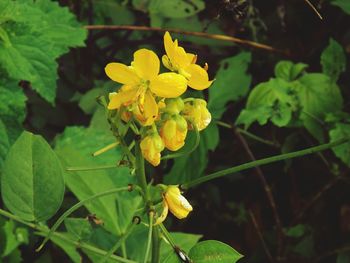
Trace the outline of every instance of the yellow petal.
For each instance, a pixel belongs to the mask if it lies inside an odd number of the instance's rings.
[[[141,50],[137,50],[134,54],[134,60],[132,63],[132,65],[135,69],[137,73],[142,79],[146,80],[150,80],[154,78],[158,75],[160,66],[160,62],[158,57],[153,51],[146,49],[139,49]]]
[[[140,83],[140,79],[137,75],[135,71],[131,68],[123,64],[119,63],[109,63],[105,68],[105,72],[110,79],[119,83],[125,84],[129,84],[131,85]]]
[[[186,217],[189,213],[189,212],[193,210],[192,206],[190,204],[184,196],[182,196],[180,191],[178,187],[176,186],[168,186],[168,188],[164,196],[167,203],[169,207],[170,212],[174,214],[178,219],[182,219]]]
[[[164,46],[166,53],[170,60],[170,61],[174,60],[175,56],[175,49],[177,45],[174,43],[171,37],[169,32],[167,31],[164,35]]]
[[[166,53],[173,67],[169,70],[177,70],[181,68],[187,67],[190,63],[192,59],[192,57],[188,57],[187,53],[186,52],[182,47],[178,46],[178,42],[177,40],[173,41],[169,33],[170,32],[166,32],[164,36],[164,45]],[[164,66],[168,68],[166,64]]]
[[[176,70],[171,63],[171,62],[168,56],[167,55],[163,55],[162,58],[162,62],[164,66],[168,69],[172,71],[175,71]]]
[[[150,83],[150,87],[153,93],[160,97],[169,98],[174,98],[179,96],[185,92],[187,87],[187,82],[186,78],[179,74],[170,72],[171,73],[163,73],[159,75]]]
[[[192,88],[198,90],[202,90],[207,88],[211,85],[213,81],[209,81],[209,79],[207,71],[198,65],[196,64],[191,64],[186,68],[186,72],[187,72],[192,76],[189,78],[188,85]]]
[[[144,116],[146,121],[145,121],[144,125],[147,126],[152,124],[157,117],[158,115],[158,106],[151,92],[149,91],[147,91],[145,95],[144,108]]]
[[[120,108],[121,105],[125,105],[125,106],[132,103],[133,102],[137,99],[138,88],[133,88],[131,89],[127,89],[126,91],[122,90],[116,93],[110,93],[109,96],[110,101],[108,105],[108,109],[113,110],[111,109],[116,109]]]

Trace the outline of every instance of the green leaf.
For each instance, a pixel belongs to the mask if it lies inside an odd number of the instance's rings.
[[[28,236],[28,230],[24,228],[20,227],[17,227],[13,220],[9,220],[8,221],[4,221],[4,225],[0,227],[0,246],[1,244],[0,251],[0,258],[5,257],[11,254],[19,245],[23,244],[27,244],[29,243]]]
[[[123,5],[119,3],[114,0],[105,0],[103,1],[96,1],[93,3],[94,9],[94,19],[95,24],[102,24],[125,25],[130,25],[134,24],[135,18],[134,14],[130,10],[126,5]],[[114,15],[117,14],[119,15]]]
[[[212,85],[209,89],[209,98],[208,107],[214,119],[220,119],[222,115],[225,111],[227,102],[232,101],[236,101],[243,97],[248,93],[249,87],[251,83],[251,76],[246,73],[248,67],[251,61],[251,53],[247,52],[243,52],[235,56],[225,59],[220,62],[220,67],[216,75],[216,79]]]
[[[284,80],[279,78],[277,79],[271,79],[267,82],[260,83],[255,87],[249,95],[245,109],[240,114],[235,124],[244,124],[247,129],[253,121],[258,121],[260,125],[266,124],[269,119],[278,127],[284,127],[292,120],[292,113],[296,107],[296,101],[291,91],[290,84]]]
[[[64,193],[64,183],[62,173],[62,168],[59,160],[46,141],[40,136],[25,131],[17,140],[8,153],[3,169],[3,173],[1,179],[1,193],[4,202],[11,212],[23,219],[29,221],[43,221],[48,219],[55,214],[62,202]]]
[[[202,235],[199,235],[184,233],[171,232],[170,234],[175,244],[187,253],[188,253],[191,248],[197,244]],[[160,254],[160,262],[168,262],[166,263],[175,262],[180,262],[172,247],[168,244],[164,242],[161,243]],[[177,259],[177,261],[175,260],[173,259]],[[172,256],[175,255],[175,257]]]
[[[308,229],[306,225],[300,224],[299,224],[289,228],[288,229],[286,232],[286,235],[290,237],[296,238],[300,238],[301,237],[306,233],[307,229]]]
[[[350,124],[336,123],[335,128],[329,131],[329,134],[331,142],[347,136],[350,136]],[[333,148],[332,149],[332,150],[337,157],[341,159],[344,163],[350,166],[350,143],[346,143]]]
[[[64,222],[66,228],[69,233],[77,239],[83,241],[88,241],[92,234],[92,227],[90,223],[87,219],[79,218],[66,218]]]
[[[27,0],[20,1],[22,2],[5,0],[6,4],[6,8],[2,11],[3,20],[7,22],[2,24],[0,37],[5,41],[0,42],[0,63],[10,77],[16,80],[26,80],[30,82],[33,88],[45,99],[53,104],[56,95],[57,63],[55,59],[67,52],[69,47],[74,47],[83,46],[86,35],[86,30],[81,27],[67,8],[62,8],[55,2],[44,0],[35,1]]]
[[[320,141],[324,141],[322,122],[324,120],[326,113],[337,112],[342,109],[343,101],[339,87],[334,83],[330,79],[327,75],[316,73],[309,73],[300,78],[298,82],[293,83],[293,89],[296,91],[302,110],[300,117],[306,129],[316,138]]]
[[[9,137],[8,139],[7,131],[5,126],[1,120],[0,118],[0,171],[1,169],[4,161],[9,148],[10,148]]]
[[[238,261],[242,256],[241,254],[227,244],[214,240],[208,240],[199,243],[192,248],[189,253],[189,256],[193,262],[200,263],[234,263]]]
[[[276,77],[288,81],[292,81],[298,78],[308,66],[307,64],[301,63],[294,64],[293,62],[289,61],[281,61],[276,64],[274,71]]]
[[[327,75],[331,78],[332,81],[336,82],[338,79],[340,74],[345,71],[346,67],[346,56],[344,50],[340,44],[336,41],[330,38],[329,43],[329,44],[326,49],[322,52],[321,57],[321,64],[323,69],[323,73]]]
[[[350,15],[350,2],[347,0],[334,0],[330,3],[333,5],[340,7],[346,14]]]
[[[205,3],[201,0],[191,0],[191,2],[184,0],[162,1],[164,0],[151,0],[150,4],[148,8],[150,13],[157,14],[159,14],[164,17],[171,18],[180,18],[189,17],[194,15],[199,12],[205,8]]]
[[[348,252],[340,252],[337,256],[336,263],[350,263],[350,253]]]
[[[99,156],[93,158],[92,153],[101,148],[116,141],[109,130],[100,130],[93,127],[88,128],[80,127],[68,127],[61,136],[57,137],[55,150],[65,167],[92,167],[117,164],[122,156],[119,149],[114,149]],[[67,186],[79,200],[83,200],[95,194],[103,192],[114,188],[126,186],[130,183],[133,183],[135,179],[130,176],[130,170],[125,167],[116,167],[115,169],[103,170],[65,172],[65,180]],[[126,228],[131,221],[133,215],[141,200],[137,193],[131,193],[127,192],[109,196],[103,197],[90,202],[85,205],[89,212],[94,214],[104,222],[104,227],[109,231],[119,236]]]
[[[0,83],[0,99],[2,103],[0,105],[0,118],[3,123],[6,127],[7,134],[10,144],[14,143],[15,141],[21,133],[23,129],[22,124],[25,118],[26,112],[26,97],[22,89],[20,89],[16,83],[12,82],[7,82],[6,85]]]
[[[210,150],[214,151],[219,141],[219,134],[217,124],[211,123],[205,130],[200,133],[200,143],[195,151],[188,155],[182,156],[174,160],[174,164],[172,168],[169,173],[165,176],[164,181],[167,184],[177,184],[186,182],[202,176],[206,168],[208,160],[208,151]],[[188,133],[186,140],[186,143],[184,147],[194,144],[195,135],[192,133]],[[193,169],[194,164],[198,169]]]

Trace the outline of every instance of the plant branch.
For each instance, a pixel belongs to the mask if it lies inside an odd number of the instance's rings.
[[[65,236],[60,233],[54,232],[50,236],[55,237],[67,242],[76,247],[78,247],[84,249],[101,256],[106,255],[107,251],[102,250],[91,245],[76,241],[72,240]],[[49,229],[39,225],[25,221],[14,215],[4,210],[0,209],[0,215],[1,215],[8,218],[27,226],[40,232],[36,233],[42,236],[47,236],[49,233]],[[110,258],[111,259],[117,262],[132,263],[137,263],[137,262],[120,257],[119,256],[111,255]]]
[[[307,148],[306,149],[284,154],[269,157],[265,158],[259,160],[246,163],[226,169],[204,176],[189,182],[187,182],[181,185],[181,188],[185,190],[187,189],[208,181],[235,173],[252,168],[284,160],[290,159],[307,155],[326,150],[340,145],[346,143],[350,141],[350,137],[345,137],[340,139],[333,142],[328,143],[313,147]]]
[[[129,25],[88,25],[84,27],[89,30],[123,30],[152,31],[163,32],[168,31],[174,33],[193,36],[230,42],[247,46],[272,52],[279,53],[283,54],[290,57],[290,52],[286,50],[280,50],[268,45],[263,44],[248,40],[238,38],[230,36],[218,34],[211,34],[203,32],[198,32],[186,31],[178,29],[167,29],[156,27],[139,26]]]

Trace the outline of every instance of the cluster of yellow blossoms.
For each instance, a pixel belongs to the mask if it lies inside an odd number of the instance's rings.
[[[195,129],[199,131],[207,127],[211,120],[211,116],[204,100],[191,98],[182,99],[180,96],[185,92],[188,86],[197,90],[207,89],[211,84],[207,73],[208,65],[202,67],[196,64],[197,56],[186,52],[184,48],[179,46],[177,40],[173,41],[170,35],[167,31],[164,36],[164,45],[166,53],[162,58],[162,64],[172,72],[160,73],[160,61],[158,57],[153,51],[146,49],[137,50],[134,54],[134,58],[130,66],[119,63],[109,63],[104,70],[109,78],[124,85],[116,92],[110,93],[108,110],[118,110],[122,120],[126,122],[134,120],[141,125],[141,141],[140,146],[144,158],[154,166],[159,165],[162,151],[166,148],[171,151],[177,151],[184,145],[188,130]]]

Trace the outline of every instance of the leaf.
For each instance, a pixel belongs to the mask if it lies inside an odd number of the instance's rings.
[[[202,176],[206,168],[208,160],[208,156],[207,155],[209,150],[214,151],[219,141],[219,136],[217,124],[211,123],[204,131],[200,133],[201,136],[199,145],[195,151],[188,155],[182,156],[174,160],[174,164],[172,168],[169,173],[165,176],[164,181],[167,184],[177,184],[186,182]],[[188,133],[186,140],[185,147],[189,145],[193,145],[194,135],[193,133]],[[193,169],[194,165],[198,169]]]
[[[341,93],[339,88],[336,84],[332,82],[328,76],[320,73],[311,73],[303,75],[297,82],[293,84],[293,89],[297,94],[302,110],[300,118],[308,131],[316,138],[320,141],[324,141],[322,122],[324,120],[326,113],[337,112],[342,109],[343,101]]]
[[[208,107],[214,119],[220,119],[222,115],[225,111],[227,102],[232,101],[236,101],[243,97],[247,94],[249,87],[251,83],[251,76],[246,73],[248,67],[251,61],[251,53],[247,52],[243,52],[235,56],[225,59],[220,62],[220,67],[216,75],[215,80],[211,87],[209,89],[209,98]]]
[[[68,232],[69,233],[73,236],[80,241],[88,241],[92,234],[93,229],[91,225],[87,219],[79,218],[66,218],[64,222],[66,228]]]
[[[339,253],[338,253],[336,261],[336,263],[350,263],[350,253],[348,252],[341,252]]]
[[[194,15],[199,12],[205,8],[205,3],[201,0],[191,0],[190,2],[185,0],[161,1],[163,0],[151,0],[150,4],[148,8],[150,13],[156,14],[160,14],[162,16],[169,18],[180,18],[189,17]]]
[[[331,38],[329,41],[329,44],[326,49],[322,52],[321,57],[321,64],[323,69],[323,73],[329,76],[334,83],[338,80],[340,74],[345,71],[346,67],[346,56],[344,50],[340,44],[336,41]]]
[[[347,136],[350,136],[350,124],[336,123],[334,128],[329,131],[329,134],[331,142],[338,140]],[[350,166],[350,143],[345,143],[336,147],[332,148],[332,150],[337,157],[341,159],[344,163]]]
[[[330,3],[333,5],[340,7],[346,14],[350,15],[350,2],[347,0],[334,0]]]
[[[22,2],[5,0],[6,7],[2,12],[3,20],[7,22],[2,24],[2,30],[0,36],[4,41],[0,43],[0,63],[10,77],[16,80],[26,80],[30,82],[32,86],[44,99],[53,104],[56,95],[57,63],[55,59],[68,51],[69,47],[74,47],[83,46],[86,35],[86,30],[81,27],[67,8],[62,8],[55,2],[44,0],[35,1],[25,0],[21,1]]]
[[[0,118],[0,171],[1,171],[2,166],[9,148],[10,148],[9,138],[8,137],[5,125],[3,123]]]
[[[27,244],[29,243],[28,236],[28,230],[24,228],[20,227],[17,227],[13,220],[6,220],[8,221],[4,221],[4,225],[0,227],[0,246],[1,244],[0,251],[0,259],[9,255],[20,245],[23,244]]]
[[[10,144],[14,143],[15,141],[21,133],[23,129],[22,124],[25,118],[26,112],[26,97],[22,89],[20,89],[16,83],[8,81],[6,85],[0,83],[0,99],[2,103],[0,105],[0,118],[3,123],[6,127],[7,134],[8,138]]]
[[[27,221],[43,221],[48,219],[55,214],[62,202],[64,193],[64,183],[62,173],[62,168],[59,160],[46,141],[40,136],[24,131],[11,148],[7,156],[3,169],[3,173],[1,179],[1,192],[4,203],[12,213]]]
[[[286,81],[292,81],[298,78],[308,66],[307,64],[301,63],[294,64],[293,62],[289,61],[281,61],[276,64],[274,71],[275,71],[275,76],[282,79]]]
[[[119,3],[114,0],[106,0],[102,1],[98,1],[94,2],[94,19],[95,24],[102,24],[125,25],[130,25],[134,24],[135,18],[134,14],[130,10],[126,5],[123,5]],[[114,15],[117,14],[119,15]]]
[[[214,240],[209,240],[198,243],[189,251],[189,256],[193,262],[200,263],[234,263],[238,261],[242,256],[241,254],[227,244]]]
[[[170,234],[175,244],[180,248],[187,253],[188,253],[191,248],[197,244],[202,235],[189,234],[187,233],[171,232]],[[173,261],[169,259],[172,258],[176,258],[174,257],[169,255],[171,254],[175,255],[177,260],[178,259],[177,255],[174,252],[173,248],[168,244],[164,242],[161,243],[160,254],[160,262],[169,262],[167,263],[174,262],[179,262],[179,260],[177,261]]]
[[[96,129],[92,127],[88,128],[80,127],[68,127],[61,136],[56,139],[56,145],[55,150],[65,167],[91,167],[116,164],[122,157],[120,151],[115,149],[105,153],[101,156],[93,157],[92,153],[99,149],[116,141],[110,131]],[[130,176],[130,172],[129,168],[117,167],[114,169],[104,170],[66,172],[65,177],[66,185],[80,201],[91,196],[114,188],[127,186],[129,183],[133,183],[135,179]],[[141,200],[137,193],[126,192],[110,196],[106,196],[90,202],[85,205],[89,212],[94,214],[104,222],[104,227],[109,231],[119,236],[126,228],[130,222]]]
[[[236,124],[244,124],[247,129],[254,121],[258,121],[260,125],[266,124],[267,120],[271,120],[276,126],[281,127],[288,125],[292,118],[292,113],[296,107],[296,102],[291,91],[290,84],[284,80],[279,78],[277,79],[271,79],[267,82],[260,83],[253,89],[249,95],[245,109],[241,112],[236,121]]]

